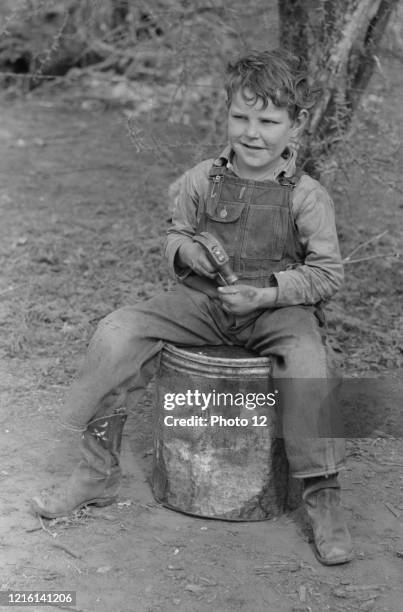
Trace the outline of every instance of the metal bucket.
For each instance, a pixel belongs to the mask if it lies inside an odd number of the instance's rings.
[[[152,486],[155,498],[165,506],[190,514],[211,518],[243,521],[268,519],[283,513],[287,503],[288,483],[288,466],[282,438],[278,437],[275,390],[271,387],[271,362],[269,358],[259,357],[238,347],[193,347],[181,348],[167,344],[163,349],[156,381],[156,405],[157,421],[155,429]]]

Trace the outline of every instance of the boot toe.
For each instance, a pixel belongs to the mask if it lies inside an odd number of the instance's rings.
[[[56,503],[43,495],[41,496],[37,496],[31,499],[30,502],[31,509],[34,514],[48,519],[52,519],[57,518],[68,515],[71,511],[70,509],[65,507],[65,505]]]
[[[84,496],[80,499],[76,499],[73,501],[69,501],[62,496],[46,494],[34,497],[30,501],[30,505],[33,513],[47,519],[53,519],[67,516],[80,509],[88,505],[94,505],[100,507],[106,506],[114,503],[117,499],[117,495],[107,495],[95,497]]]
[[[313,547],[315,555],[318,561],[325,565],[335,565],[342,564],[350,562],[353,558],[353,551],[351,547],[343,547],[335,546],[327,550],[320,550],[314,542]]]

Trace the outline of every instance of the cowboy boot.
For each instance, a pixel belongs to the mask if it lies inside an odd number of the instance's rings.
[[[314,542],[314,551],[317,558],[323,565],[334,565],[346,563],[352,560],[353,554],[351,537],[344,519],[340,503],[340,486],[336,475],[328,477],[309,478],[305,480],[303,495],[304,504],[313,530]]]
[[[58,487],[34,498],[31,503],[33,511],[40,516],[50,519],[65,516],[86,505],[105,506],[113,503],[117,498],[121,474],[119,459],[123,429],[127,416],[122,408],[109,415],[92,420],[88,424],[82,440],[82,459],[78,464],[67,482],[63,487]]]

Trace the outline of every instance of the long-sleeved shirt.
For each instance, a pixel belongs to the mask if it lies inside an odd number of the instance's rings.
[[[304,173],[292,192],[292,212],[299,241],[304,255],[303,262],[274,274],[278,287],[277,306],[304,304],[314,304],[330,298],[343,284],[343,269],[335,223],[334,206],[329,194],[319,182]],[[168,232],[165,252],[171,273],[180,281],[190,272],[179,269],[175,263],[175,257],[180,246],[186,241],[191,241],[197,226],[197,212],[199,204],[208,200],[210,187],[208,175],[214,160],[210,159],[198,164],[184,174],[177,183],[178,190],[173,209],[172,225]],[[295,172],[295,154],[291,153],[285,159],[281,158],[278,164],[265,179],[276,180],[280,174],[291,177]],[[231,163],[232,151],[227,147],[220,156],[225,159],[229,169],[236,173],[236,165]]]

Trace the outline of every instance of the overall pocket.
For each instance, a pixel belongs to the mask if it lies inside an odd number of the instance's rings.
[[[239,246],[241,235],[241,216],[245,207],[244,203],[213,202],[209,201],[206,212],[206,231],[210,232],[220,241],[228,255],[234,256]]]

